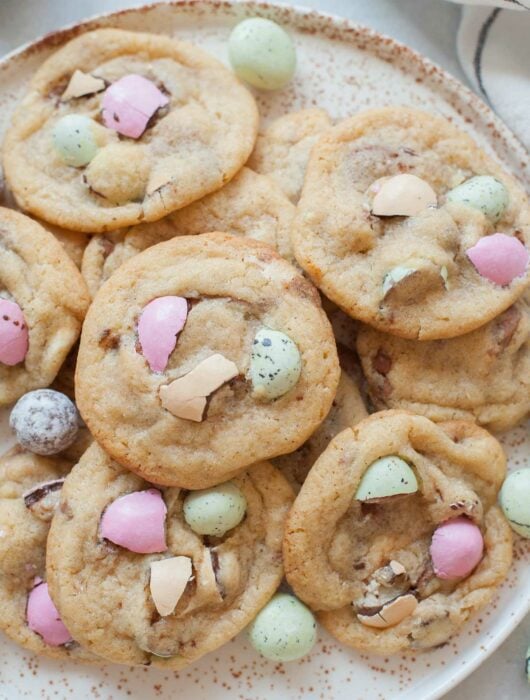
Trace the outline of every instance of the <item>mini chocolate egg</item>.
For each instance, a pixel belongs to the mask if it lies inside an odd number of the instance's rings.
[[[165,521],[167,513],[167,508],[159,490],[153,488],[146,490],[125,494],[109,504],[103,513],[100,524],[100,536],[130,551],[138,553],[152,553],[163,552],[167,549],[165,533]]]
[[[434,572],[439,579],[450,580],[467,577],[479,563],[482,558],[484,549],[484,542],[482,534],[478,526],[466,517],[458,517],[449,520],[438,526],[433,534],[430,547],[430,554]]]
[[[511,236],[501,233],[495,233],[482,238],[473,246],[466,251],[467,256],[479,274],[497,285],[504,286],[508,285],[516,278],[525,274],[529,260],[529,254],[525,246],[515,236]]]
[[[236,75],[255,87],[267,90],[273,90],[283,88],[293,77],[296,66],[296,53],[292,40],[285,30],[273,21],[263,18],[256,17],[243,20],[233,28],[229,38],[229,58]]]
[[[190,492],[184,500],[183,511],[185,520],[194,532],[202,535],[221,536],[238,525],[244,518],[247,506],[246,498],[239,488],[230,481],[208,489]]]
[[[530,468],[517,470],[509,474],[503,484],[499,496],[499,501],[504,514],[513,530],[523,537],[530,538]]]
[[[509,197],[507,189],[502,182],[491,176],[475,176],[466,181],[449,191],[446,196],[448,202],[460,203],[481,211],[492,223],[495,223],[501,218],[507,207],[509,202]]]
[[[362,477],[355,496],[356,500],[367,502],[373,502],[393,496],[411,494],[418,491],[418,483],[415,473],[406,461],[395,455],[389,455],[376,460],[367,468]]]
[[[86,165],[93,159],[99,149],[95,139],[94,130],[95,122],[91,119],[83,115],[74,114],[70,114],[63,117],[57,121],[53,128],[52,137],[55,150],[64,163],[70,166],[79,167]]]
[[[17,303],[6,299],[0,299],[0,363],[9,366],[13,366],[22,362],[25,358],[28,351],[29,341],[29,335],[28,330],[22,310]]]
[[[382,287],[383,289],[383,295],[386,296],[390,290],[402,280],[417,271],[414,268],[403,266],[396,266],[384,275]]]
[[[316,641],[316,621],[311,611],[293,595],[278,593],[271,600],[258,614],[249,629],[249,637],[254,648],[263,656],[271,661],[288,662],[301,658],[311,651]]]
[[[296,344],[283,332],[262,328],[256,333],[253,344],[250,361],[249,374],[253,387],[253,392],[256,397],[268,400],[275,399],[285,394],[295,386],[300,377],[302,366],[300,353]]]
[[[48,584],[38,579],[28,596],[26,612],[28,627],[34,632],[40,635],[45,643],[51,646],[60,646],[72,641],[72,637],[62,621],[58,611],[50,597],[48,589]]]
[[[42,455],[50,455],[55,454],[67,448],[75,441],[79,428],[79,418],[77,410],[74,404],[65,394],[49,389],[40,389],[25,394],[17,401],[10,415],[10,427],[14,432],[19,443],[25,448],[32,452]]]

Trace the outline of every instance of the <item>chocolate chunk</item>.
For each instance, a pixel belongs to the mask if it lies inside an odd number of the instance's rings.
[[[105,329],[102,333],[99,340],[99,345],[105,350],[114,350],[118,348],[120,344],[120,340],[119,336],[114,334],[110,329]]]
[[[25,506],[31,511],[33,515],[44,521],[50,521],[55,511],[60,499],[60,491],[64,482],[64,478],[40,484],[23,495]]]

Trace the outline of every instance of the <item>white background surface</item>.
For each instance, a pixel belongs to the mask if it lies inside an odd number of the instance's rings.
[[[442,66],[459,79],[467,83],[457,61],[455,43],[461,10],[458,6],[438,0],[303,0],[288,2],[284,0],[283,4],[298,4],[347,17],[387,34],[411,46]],[[98,13],[146,4],[136,0],[0,0],[0,55],[49,31]],[[524,673],[524,654],[530,639],[530,619],[527,619],[482,667],[446,696],[446,700],[522,700],[530,696]],[[0,700],[18,700],[9,695],[0,689]]]

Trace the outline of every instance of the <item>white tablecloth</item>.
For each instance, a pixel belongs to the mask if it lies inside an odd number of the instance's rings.
[[[347,17],[390,35],[414,48],[439,64],[463,82],[468,83],[458,63],[455,46],[461,11],[459,6],[437,0],[301,0],[290,2],[284,0],[283,5],[296,4]],[[12,49],[44,33],[97,13],[146,4],[142,0],[0,0],[0,56]],[[530,619],[527,619],[490,659],[457,688],[446,696],[446,700],[528,700],[529,693],[524,674],[524,656],[527,644],[530,640]]]

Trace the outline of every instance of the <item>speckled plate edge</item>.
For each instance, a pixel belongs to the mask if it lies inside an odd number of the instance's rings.
[[[530,158],[524,146],[498,116],[473,92],[441,67],[408,46],[386,35],[342,17],[296,5],[287,6],[269,2],[257,2],[245,0],[169,0],[96,15],[81,22],[71,24],[46,34],[11,51],[0,60],[0,71],[23,63],[34,54],[42,50],[58,47],[79,34],[104,26],[112,26],[114,19],[154,12],[161,6],[172,7],[181,11],[195,13],[202,9],[208,12],[231,13],[234,17],[265,16],[307,33],[317,33],[328,38],[352,44],[361,49],[365,48],[383,60],[393,62],[405,72],[421,75],[423,82],[441,95],[457,113],[488,141],[493,151],[526,186],[530,188]],[[447,693],[480,666],[505,640],[530,610],[530,597],[519,607],[517,615],[507,618],[501,630],[482,647],[482,653],[439,684],[436,689],[428,690],[422,695],[422,700],[436,700]],[[412,700],[413,696],[405,690],[403,697]]]

